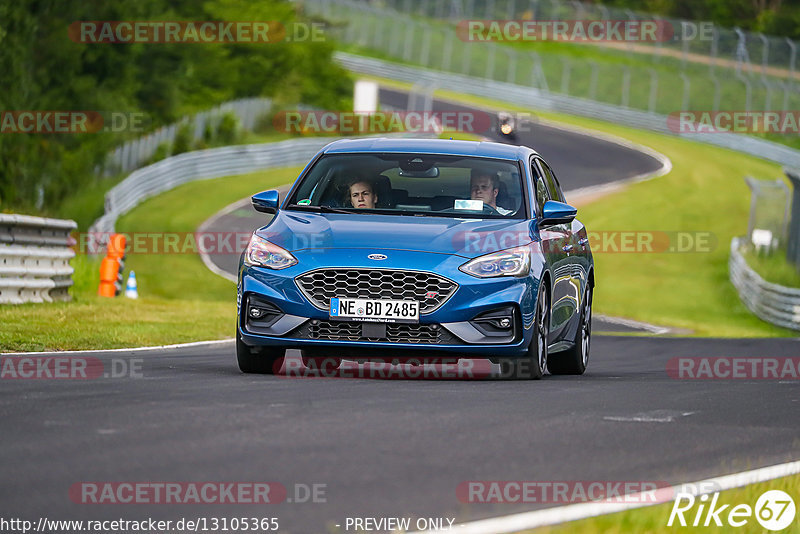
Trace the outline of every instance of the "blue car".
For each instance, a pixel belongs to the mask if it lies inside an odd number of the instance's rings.
[[[486,359],[499,364],[505,377],[539,379],[545,374],[583,374],[586,368],[590,349],[594,264],[585,227],[576,218],[576,209],[567,204],[556,176],[544,160],[531,148],[496,143],[430,139],[371,139],[339,140],[324,147],[305,168],[281,204],[277,191],[266,191],[251,197],[255,210],[274,215],[269,224],[255,231],[239,263],[236,349],[239,368],[246,373],[279,373],[288,349],[300,349],[307,367],[325,358],[338,364],[342,359],[362,361],[456,361],[461,358]]]

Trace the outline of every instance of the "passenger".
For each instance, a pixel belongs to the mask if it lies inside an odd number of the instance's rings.
[[[472,169],[471,173],[470,188],[472,200],[481,200],[484,204],[490,206],[502,215],[507,215],[513,213],[513,211],[497,206],[496,199],[499,192],[499,179],[496,173],[481,169]]]

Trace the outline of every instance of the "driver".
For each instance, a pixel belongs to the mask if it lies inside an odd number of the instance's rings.
[[[348,192],[348,202],[355,208],[375,209],[378,200],[378,196],[374,191],[373,185],[368,181],[360,178],[356,178],[349,183]]]
[[[499,192],[499,179],[496,173],[483,169],[472,169],[470,182],[471,200],[482,200],[484,205],[488,205],[502,215],[507,215],[512,213],[512,211],[496,205],[496,199]]]

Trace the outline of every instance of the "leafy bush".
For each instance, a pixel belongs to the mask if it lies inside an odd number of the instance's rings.
[[[172,155],[178,155],[189,151],[192,149],[193,139],[193,124],[187,122],[180,125],[176,133],[172,148]]]
[[[234,144],[239,136],[239,126],[237,117],[232,113],[228,112],[223,115],[220,121],[217,131],[217,139],[221,144],[226,145]]]
[[[304,102],[324,108],[341,109],[349,103],[353,80],[332,60],[333,44],[328,42],[228,43],[159,43],[119,44],[76,42],[69,38],[68,28],[76,21],[133,21],[138,20],[281,21],[285,26],[301,19],[295,3],[287,0],[209,0],[202,2],[173,2],[169,0],[121,0],[113,3],[102,0],[41,0],[34,2],[0,2],[0,110],[72,110],[130,112],[144,113],[150,130],[175,122],[182,117],[236,98],[263,96],[286,102]],[[94,170],[104,162],[109,150],[144,132],[107,132],[74,134],[0,134],[0,209],[36,213],[38,191],[44,190],[42,214],[55,214],[65,197],[85,188],[97,186]],[[192,140],[178,139],[175,153],[192,149]],[[226,125],[223,135],[230,139],[236,130]]]

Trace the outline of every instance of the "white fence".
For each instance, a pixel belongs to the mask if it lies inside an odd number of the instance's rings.
[[[744,304],[758,317],[771,323],[791,329],[800,330],[800,289],[790,288],[767,282],[749,266],[739,250],[743,239],[734,238],[731,243],[729,266],[730,278]]]
[[[48,302],[70,299],[68,291],[73,282],[71,278],[73,271],[69,264],[70,259],[76,255],[70,247],[73,243],[70,232],[77,229],[75,221],[43,218],[23,215],[0,214],[0,303]]]

